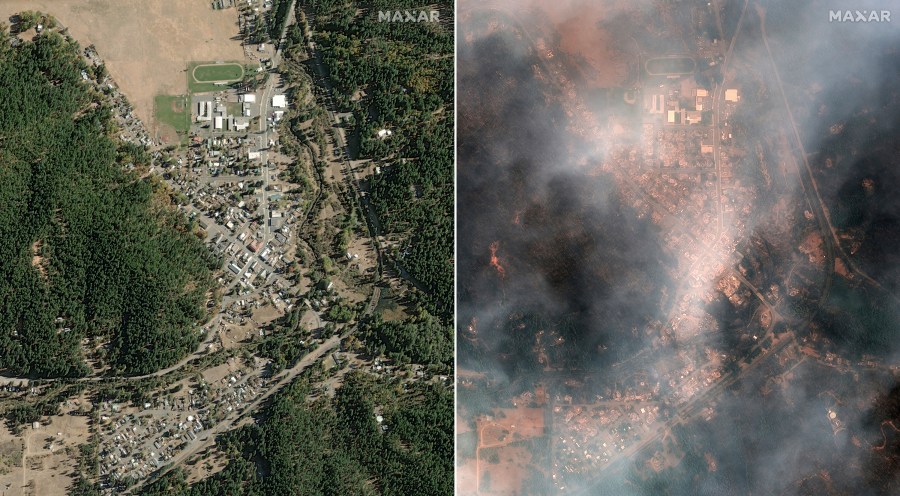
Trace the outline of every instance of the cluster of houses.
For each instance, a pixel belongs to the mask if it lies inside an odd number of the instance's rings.
[[[113,494],[120,488],[145,479],[166,464],[181,451],[210,434],[209,429],[224,419],[244,412],[248,405],[267,389],[268,380],[257,376],[237,371],[218,380],[213,384],[207,384],[201,381],[200,387],[185,390],[174,396],[159,397],[138,407],[103,401],[100,405],[100,472],[104,494]]]
[[[274,275],[293,262],[293,230],[301,215],[302,199],[294,199],[289,203],[282,203],[283,195],[279,181],[272,181],[267,188],[262,174],[272,174],[271,169],[255,161],[249,139],[242,137],[219,137],[201,138],[197,137],[180,164],[168,171],[173,183],[191,203],[184,210],[207,234],[211,248],[225,258],[226,275],[241,279],[244,284],[252,286],[259,276],[266,282],[280,282]],[[269,205],[263,214],[259,206],[264,199]]]
[[[135,114],[133,108],[126,98],[120,91],[110,76],[106,75],[96,81],[92,80],[86,71],[82,71],[82,79],[91,82],[98,90],[107,94],[115,110],[114,116],[121,131],[118,137],[126,142],[137,143],[147,146],[151,146],[155,144],[144,127],[143,123]],[[83,55],[95,69],[105,64],[92,45],[83,50]]]

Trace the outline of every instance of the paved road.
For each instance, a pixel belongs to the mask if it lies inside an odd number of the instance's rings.
[[[342,334],[333,336],[321,344],[313,351],[302,358],[291,368],[279,374],[277,382],[252,402],[248,403],[237,418],[221,422],[211,429],[202,433],[197,439],[190,443],[187,448],[171,459],[168,466],[161,471],[156,477],[160,477],[178,466],[195,454],[215,443],[215,437],[231,428],[253,412],[264,402],[274,394],[295,379],[299,374],[337,348],[342,340],[352,334],[358,327],[350,326]],[[378,301],[379,289],[376,287],[365,313],[371,313]]]
[[[280,374],[280,379],[264,393],[246,406],[237,418],[232,419],[221,422],[211,429],[203,432],[183,450],[171,459],[168,463],[153,479],[159,478],[177,467],[181,467],[185,461],[195,454],[214,444],[216,436],[227,431],[246,417],[254,412],[261,404],[286,385],[293,381],[299,374],[322,358],[328,353],[337,348],[343,338],[350,334],[349,331],[339,336],[334,336],[328,339],[312,352],[302,358],[291,368]]]
[[[137,380],[164,375],[179,369],[191,361],[204,355],[206,347],[216,336],[215,329],[222,317],[221,311],[207,326],[207,336],[195,352],[172,366],[152,373],[138,376],[96,376],[74,379],[74,382],[92,382],[112,380]],[[276,78],[273,74],[268,80],[261,102],[260,130],[262,141],[261,148],[268,148],[269,132],[265,109],[270,100]],[[194,206],[190,205],[189,210],[194,212],[208,224],[207,232],[213,235],[221,233],[228,239],[238,245],[243,245],[230,230],[218,224]],[[286,287],[290,286],[281,276],[275,273],[276,269],[267,262],[259,258],[258,254],[252,254],[251,258],[241,269],[241,274],[255,260]],[[264,225],[263,246],[269,242],[267,192],[264,188],[262,193],[264,218]],[[32,381],[26,378],[0,376],[0,385],[20,385],[27,386]],[[261,150],[262,164],[262,170],[267,186],[270,172],[265,166],[267,150]],[[282,31],[281,40],[283,40],[287,29],[294,20],[292,3],[289,14]],[[281,55],[281,43],[278,43],[275,54],[272,59],[272,67],[277,68]],[[246,181],[253,178],[243,176],[227,176],[220,181],[225,182],[229,180]],[[240,274],[224,289],[229,290],[239,282]],[[42,379],[41,382],[52,382],[72,379]],[[226,302],[230,302],[235,299],[227,297],[223,301],[223,308]],[[215,182],[219,178],[210,178]]]
[[[713,155],[716,173],[716,202],[718,214],[718,232],[720,236],[724,229],[724,214],[722,204],[722,174],[720,160],[720,143],[721,139],[720,120],[721,107],[724,103],[724,98],[725,78],[727,75],[728,66],[732,59],[731,56],[742,24],[749,0],[745,0],[744,6],[736,28],[728,49],[724,55],[724,59],[721,66],[722,76],[722,83],[716,86],[713,99]],[[723,37],[725,32],[722,29],[719,10],[717,5],[715,11],[719,30]]]
[[[760,28],[764,45],[766,49],[785,109],[792,132],[792,137],[804,167],[800,171],[799,162],[795,161],[804,190],[814,208],[816,217],[820,225],[820,229],[823,233],[830,266],[826,268],[828,272],[833,273],[834,267],[835,249],[839,252],[848,269],[892,297],[896,301],[900,302],[900,297],[886,289],[877,281],[856,266],[852,258],[847,255],[842,246],[836,231],[831,221],[829,212],[822,198],[798,129],[788,100],[785,92],[777,65],[769,44],[765,24],[766,13],[764,8],[756,2],[754,5],[760,19]],[[826,299],[828,293],[824,293],[822,300]],[[810,191],[814,194],[814,198],[810,197]]]
[[[342,171],[345,180],[365,213],[372,243],[376,252],[379,274],[381,273],[383,248],[378,238],[381,233],[380,223],[374,210],[361,188],[359,179],[349,159],[350,153],[349,145],[341,137],[340,120],[333,110],[337,108],[332,98],[332,88],[313,37],[309,36],[308,50],[315,62],[317,75],[315,82],[325,90],[317,93],[317,98],[324,97],[321,105],[326,111],[332,126],[332,133],[328,134],[334,141],[334,146],[341,150],[340,158]],[[312,19],[313,15],[307,11],[307,18]],[[313,29],[308,24],[307,31]]]
[[[291,368],[280,374],[280,379],[265,392],[243,409],[237,418],[221,422],[212,429],[204,432],[188,445],[188,447],[170,460],[169,465],[153,478],[159,478],[176,467],[180,466],[190,457],[215,443],[215,437],[231,428],[253,412],[264,402],[275,393],[294,380],[303,371],[320,360],[328,353],[337,348],[341,341],[356,330],[357,326],[350,326],[344,333],[329,338],[312,352],[302,358]],[[380,288],[376,287],[365,312],[366,315],[370,314],[377,304],[380,293]]]
[[[267,166],[268,158],[268,144],[271,137],[267,115],[271,99],[274,94],[275,82],[280,79],[277,71],[282,57],[282,48],[287,30],[294,21],[294,7],[295,1],[291,2],[278,41],[275,45],[275,52],[271,60],[271,70],[261,97],[260,106],[260,126],[258,138],[259,142],[258,149],[265,178],[265,188],[262,197],[262,206],[264,222],[263,233],[263,244],[267,243],[270,237],[268,222],[269,217],[267,189],[269,185],[269,177],[270,171]]]
[[[642,438],[641,442],[631,446],[617,457],[615,461],[603,469],[605,473],[623,461],[631,459],[636,454],[658,440],[676,423],[685,422],[701,411],[702,407],[745,374],[773,353],[777,353],[790,343],[795,342],[795,336],[791,334],[780,339],[777,344],[764,353],[760,353],[747,365],[743,366],[738,373],[725,375],[712,385],[697,394],[689,400],[678,405],[677,413],[663,425],[657,428],[653,435]],[[717,204],[719,211],[718,229],[719,233],[714,239],[718,240],[725,227],[722,213],[721,198],[721,166],[718,158],[719,126],[721,103],[724,98],[724,84],[717,86],[714,99],[715,167],[717,174]],[[631,178],[626,175],[622,175],[626,185],[642,196],[662,212],[666,214],[664,222],[684,233],[708,250],[712,250],[715,244],[696,239],[681,219],[668,213],[667,209],[648,194]],[[772,313],[774,318],[784,319],[773,304],[766,300],[762,292],[740,274],[736,273],[743,284],[747,285],[760,300]],[[745,0],[744,8],[741,14],[735,34],[726,53],[723,70],[723,74],[731,57],[737,36],[740,30],[749,1]],[[759,349],[767,334],[753,347],[754,352]],[[498,9],[507,14],[514,15],[502,9]],[[525,37],[531,39],[526,30]],[[478,7],[484,8],[483,4]]]
[[[167,368],[148,374],[133,376],[95,376],[76,378],[59,378],[35,379],[34,382],[44,383],[53,382],[97,382],[104,381],[137,380],[162,376],[175,371],[183,367],[193,361],[206,355],[205,350],[208,344],[212,343],[217,333],[215,332],[223,313],[218,313],[205,327],[206,336],[195,351],[177,363]],[[7,376],[0,376],[0,385],[15,385],[24,387],[28,387],[31,383],[33,379]]]
[[[750,363],[743,366],[738,374],[724,374],[719,380],[705,390],[701,391],[689,400],[678,405],[675,415],[664,423],[653,430],[651,435],[642,438],[638,443],[628,446],[624,451],[617,453],[616,457],[602,469],[602,473],[595,476],[592,480],[596,481],[608,476],[610,472],[623,466],[627,461],[634,460],[636,455],[648,448],[654,443],[658,441],[677,424],[687,422],[697,415],[702,412],[702,407],[737,381],[748,371],[756,367],[767,357],[784,349],[789,344],[797,342],[794,333],[786,336],[782,336],[779,341],[766,352],[758,355]],[[586,496],[593,494],[593,488],[591,484],[585,484],[585,490],[579,495]],[[759,348],[759,343],[754,349]]]
[[[167,473],[191,457],[215,443],[215,437],[231,428],[248,415],[252,414],[259,406],[274,394],[295,379],[301,372],[321,359],[328,353],[337,348],[342,339],[350,335],[357,328],[353,326],[340,335],[331,337],[309,354],[300,359],[294,366],[281,374],[278,382],[252,402],[245,407],[237,418],[221,422],[191,443],[187,448],[171,459],[169,465],[155,476],[157,478]],[[268,132],[265,116],[264,106],[268,103],[274,83],[274,76],[268,83],[261,104],[261,131],[265,136],[266,143],[268,143]],[[364,311],[364,315],[370,315],[375,309],[380,297],[380,288],[376,286]],[[289,24],[294,20],[294,7],[292,3],[281,37],[282,42]],[[272,66],[277,68],[281,53],[280,42]],[[360,196],[355,175],[350,181],[354,187],[354,192]],[[345,155],[344,162],[346,167],[345,172],[349,170]],[[333,120],[337,122],[330,110],[328,110]]]

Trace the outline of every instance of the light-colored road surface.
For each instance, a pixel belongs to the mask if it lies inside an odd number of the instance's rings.
[[[713,102],[713,155],[716,173],[716,201],[718,216],[718,237],[724,230],[724,216],[722,202],[722,175],[720,159],[720,143],[721,139],[720,120],[721,108],[723,104],[728,67],[732,59],[732,53],[750,0],[746,0],[728,49],[725,53],[721,68],[722,74],[722,83],[715,87]],[[722,28],[719,10],[715,9],[719,31],[724,36]]]
[[[181,451],[169,461],[167,466],[160,471],[156,477],[161,477],[175,468],[179,467],[193,455],[200,452],[215,443],[216,436],[232,428],[244,418],[252,413],[265,401],[275,393],[294,380],[301,372],[321,359],[328,353],[337,348],[343,337],[349,335],[349,331],[343,335],[330,337],[311,353],[303,357],[291,368],[279,375],[280,379],[265,392],[243,409],[238,417],[221,422],[211,429],[202,433],[193,441],[188,444],[187,448]]]
[[[238,417],[220,423],[189,444],[187,448],[171,459],[169,465],[158,473],[156,477],[164,475],[190,458],[215,443],[216,436],[232,428],[248,415],[250,415],[271,396],[295,379],[299,374],[337,348],[343,338],[350,335],[357,327],[353,326],[340,335],[329,338],[311,353],[303,357],[292,367],[279,375],[276,383],[242,410]],[[277,78],[275,74],[271,74],[262,96],[260,117],[260,138],[263,140],[260,149],[264,172],[268,180],[269,169],[265,167],[269,132],[266,116],[266,107],[270,101]],[[290,8],[287,20],[281,34],[281,41],[272,60],[272,67],[277,69],[281,56],[281,46],[288,27],[295,19],[293,3]],[[375,286],[363,315],[370,315],[375,309],[380,297],[380,288]],[[354,192],[359,196],[359,190],[354,176],[349,180],[354,187]],[[263,205],[266,221],[268,217],[267,204]],[[329,114],[336,123],[337,121],[329,109]]]
[[[280,80],[277,70],[282,56],[282,47],[287,30],[294,21],[294,12],[295,0],[290,6],[278,41],[275,45],[275,52],[271,60],[272,67],[260,100],[260,110],[259,149],[265,185],[262,202],[263,222],[264,228],[263,245],[267,244],[269,240],[269,224],[268,195],[269,177],[271,172],[267,165],[269,159],[268,152],[268,144],[271,137],[268,122],[268,114],[271,98],[274,94],[275,83]]]
[[[368,199],[362,190],[356,172],[349,159],[350,155],[349,146],[341,136],[340,120],[334,111],[337,108],[332,98],[332,88],[323,64],[316,43],[310,38],[307,48],[316,66],[316,74],[315,81],[323,90],[319,95],[323,96],[322,107],[326,110],[333,132],[328,134],[334,141],[333,146],[340,150],[341,169],[346,182],[357,199],[366,216],[373,247],[375,249],[378,260],[378,267],[381,268],[383,248],[379,239],[381,232],[380,223]],[[307,11],[307,18],[312,19],[312,14]],[[312,30],[311,26],[307,25],[306,30]]]
[[[806,152],[784,89],[777,64],[770,47],[765,26],[765,9],[756,2],[754,5],[760,19],[760,28],[764,44],[771,63],[771,68],[776,80],[792,132],[792,137],[799,153],[799,158],[804,166],[804,170],[798,170],[798,174],[804,179],[804,187],[808,195],[810,188],[815,196],[815,202],[809,202],[814,204],[816,217],[819,221],[821,229],[828,239],[825,247],[831,251],[836,249],[840,254],[848,269],[879,289],[890,295],[896,301],[900,302],[900,297],[889,291],[869,275],[857,267],[852,258],[848,256],[842,246],[836,231],[831,221],[829,212],[822,198]],[[828,269],[833,272],[833,255],[831,256],[832,266]]]
[[[759,353],[748,363],[741,363],[741,368],[737,373],[724,375],[718,380],[696,394],[688,400],[676,405],[677,409],[675,415],[648,435],[643,437],[640,442],[630,446],[603,469],[604,474],[626,460],[633,460],[636,454],[662,438],[675,424],[689,421],[695,417],[710,400],[714,400],[719,394],[749,371],[755,368],[767,358],[789,346],[797,344],[794,332],[782,336],[766,352],[759,352],[761,345],[767,338],[772,336],[771,332],[761,337],[751,351]],[[717,174],[716,184],[719,234],[713,239],[717,241],[727,227],[724,223],[721,204],[722,188],[719,182],[721,178],[719,141],[721,136],[720,127],[722,119],[720,113],[723,106],[725,80],[723,84],[717,85],[714,94],[714,121],[715,163]],[[675,215],[663,215],[662,225],[667,225],[692,239],[705,250],[712,250],[717,242],[707,243],[693,236],[685,223]],[[768,301],[762,292],[738,272],[734,271],[734,275],[755,295],[771,313],[774,320],[788,321],[788,317],[780,314],[776,305]],[[627,189],[631,189],[660,212],[667,212],[666,208],[645,192],[638,184],[625,174],[616,174]],[[745,0],[735,32],[724,54],[723,67],[723,75],[727,78],[726,72],[730,64],[738,35],[743,25],[749,1]],[[808,322],[795,322],[798,331],[802,331]],[[500,7],[498,10],[516,19],[516,15]],[[519,20],[520,25],[525,32],[525,38],[530,38],[524,24]],[[485,8],[484,4],[479,4],[477,8]],[[828,232],[823,228],[823,234]]]

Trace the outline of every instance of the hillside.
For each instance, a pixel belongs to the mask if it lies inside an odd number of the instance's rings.
[[[0,86],[5,90],[0,105],[0,368],[7,374],[41,377],[80,376],[90,373],[85,358],[113,373],[142,374],[173,364],[198,345],[197,322],[206,319],[205,306],[211,284],[210,271],[216,264],[187,221],[170,208],[167,192],[153,179],[141,179],[136,171],[149,164],[149,157],[142,147],[118,141],[113,112],[104,96],[81,76],[90,69],[80,58],[78,45],[55,33],[45,33],[14,48],[4,44],[0,48]]]

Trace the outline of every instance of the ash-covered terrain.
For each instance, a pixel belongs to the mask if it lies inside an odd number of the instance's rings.
[[[461,494],[719,495],[723,494],[880,495],[900,492],[900,353],[900,278],[897,269],[900,205],[892,193],[897,183],[899,34],[885,2],[859,2],[848,17],[845,6],[823,1],[567,2],[460,2],[458,70],[458,324],[457,490]]]

